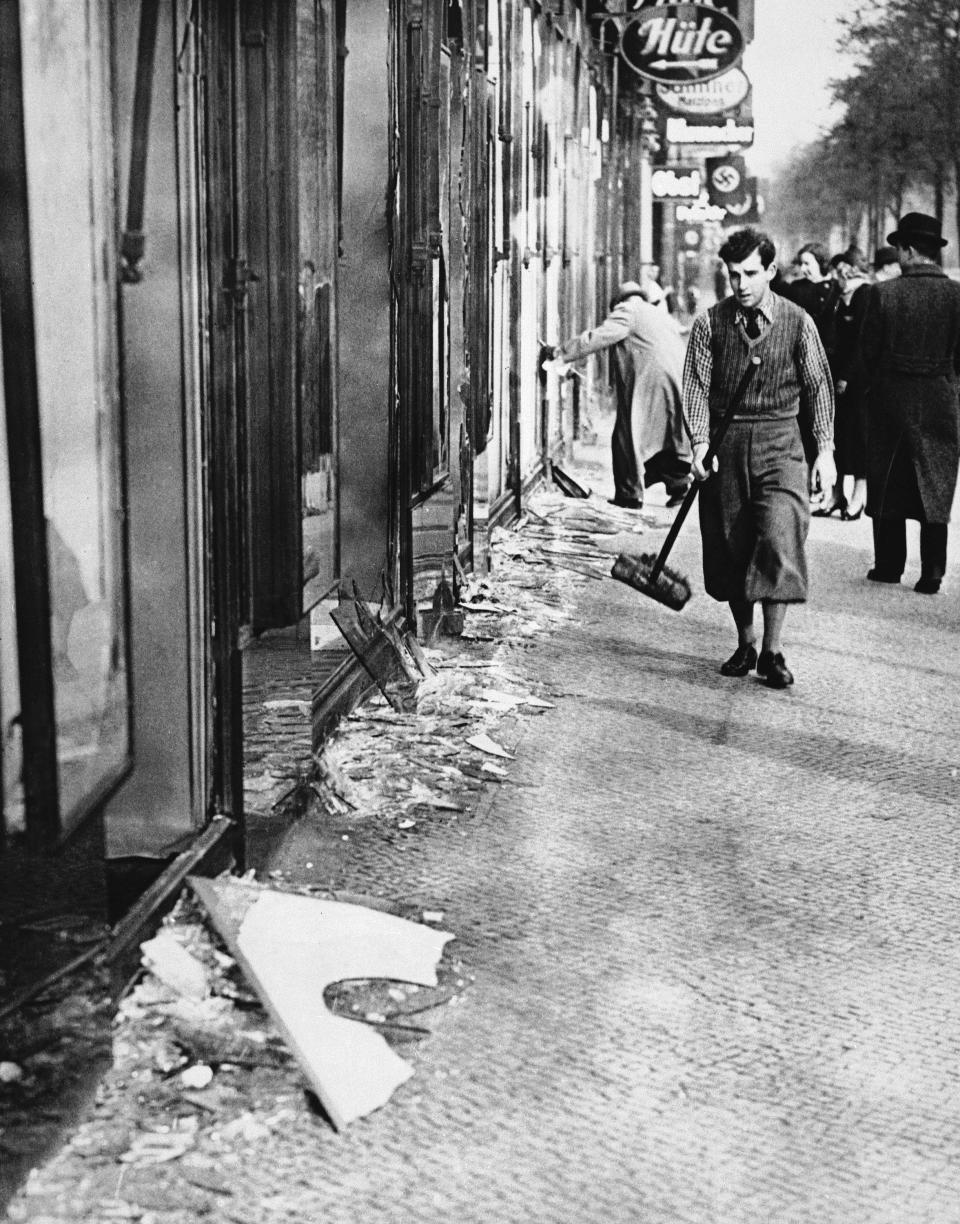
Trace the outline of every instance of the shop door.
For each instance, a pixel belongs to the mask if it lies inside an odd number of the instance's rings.
[[[207,263],[209,284],[210,542],[212,588],[211,644],[215,670],[215,790],[218,807],[232,815],[242,811],[242,647],[261,630],[297,623],[302,611],[302,588],[297,350],[298,253],[296,247],[296,128],[291,126],[296,94],[296,9],[245,0],[241,5],[215,0],[208,9],[208,110],[206,127]]]
[[[489,204],[490,229],[489,318],[490,333],[489,408],[485,452],[475,466],[475,494],[478,516],[489,525],[505,511],[509,514],[513,493],[510,484],[510,464],[512,441],[511,400],[511,316],[512,290],[510,260],[511,240],[511,184],[512,144],[510,140],[512,75],[508,41],[504,41],[501,29],[502,14],[499,6],[491,0],[487,7],[488,23],[487,82],[489,114]]]
[[[471,457],[476,457],[464,482],[465,491],[470,488],[468,510],[470,517],[469,554],[461,552],[463,562],[473,561],[473,525],[477,500],[486,498],[487,481],[478,479],[486,464],[483,453],[487,447],[491,420],[492,386],[492,223],[493,206],[491,164],[495,148],[496,103],[494,91],[484,64],[474,70],[466,136],[469,153],[465,162],[465,178],[461,187],[461,204],[468,219],[469,262],[467,268],[465,315],[467,358],[470,371],[468,425]]]
[[[336,309],[339,244],[339,172],[342,144],[342,89],[345,0],[297,0],[297,104],[299,239],[298,331],[298,367],[297,390],[301,448],[303,588],[302,611],[307,612],[331,590],[339,573],[339,541],[338,402]]]
[[[470,470],[459,462],[467,446],[463,412],[464,403],[460,390],[467,378],[463,330],[464,270],[462,223],[459,195],[463,133],[463,107],[459,68],[446,47],[440,48],[438,82],[439,101],[437,130],[430,134],[438,149],[437,189],[438,257],[433,261],[430,351],[432,359],[430,462],[422,472],[423,492],[415,490],[411,503],[414,582],[414,599],[418,604],[432,597],[439,580],[453,572],[452,556],[457,547],[457,530],[465,500],[469,498]]]
[[[242,408],[244,481],[246,488],[246,561],[250,571],[245,614],[252,632],[294,624],[300,618],[302,577],[297,366],[297,309],[300,265],[297,238],[296,4],[277,5],[265,0],[244,0],[239,9],[237,113],[235,117],[237,185],[233,251],[227,263],[225,287],[241,301],[243,384]]]

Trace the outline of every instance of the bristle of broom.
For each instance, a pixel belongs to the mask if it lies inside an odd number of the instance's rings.
[[[680,611],[691,597],[691,586],[686,578],[667,566],[653,583],[649,579],[657,557],[653,554],[644,554],[638,557],[620,553],[611,570],[612,576],[673,610]]]

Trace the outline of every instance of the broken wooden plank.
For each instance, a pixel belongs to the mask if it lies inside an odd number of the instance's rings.
[[[408,711],[414,707],[419,674],[413,661],[404,658],[387,628],[374,624],[371,632],[366,632],[360,618],[355,601],[344,601],[330,614],[357,657],[374,680],[393,708],[399,712]]]
[[[427,658],[416,637],[408,628],[404,627],[402,634],[402,640],[403,644],[410,654],[424,679],[430,679],[437,673]]]
[[[351,653],[324,685],[312,697],[312,748],[315,753],[320,751],[324,742],[343,718],[347,717],[378,689],[367,670],[356,656]]]
[[[151,930],[165,911],[171,908],[188,875],[202,871],[214,873],[227,869],[234,862],[237,825],[226,817],[216,815],[190,845],[173,860],[114,928],[106,953],[106,961],[114,964]]]
[[[581,499],[587,499],[590,495],[590,491],[584,488],[575,480],[556,465],[551,464],[551,474],[554,482],[566,496]]]
[[[413,1074],[413,1069],[392,1051],[381,1036],[369,1027],[332,1014],[325,1004],[325,990],[333,983],[348,979],[386,978],[426,986],[437,986],[435,967],[451,934],[361,906],[276,891],[222,878],[214,881],[192,878],[188,882],[286,1040],[336,1130],[386,1104],[395,1089]]]

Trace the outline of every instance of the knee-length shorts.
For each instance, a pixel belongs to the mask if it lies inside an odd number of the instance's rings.
[[[699,497],[705,590],[716,600],[802,602],[807,598],[807,572],[805,546],[810,521],[808,469],[797,419],[733,421],[719,451],[719,469],[702,486]]]

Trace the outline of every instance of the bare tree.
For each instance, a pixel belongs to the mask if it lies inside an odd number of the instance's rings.
[[[820,139],[798,153],[792,166],[770,185],[771,204],[776,216],[800,231],[823,233],[831,224],[841,224],[854,239],[865,219],[870,243],[881,242],[890,216],[900,215],[908,189],[919,185],[933,191],[934,211],[942,222],[947,188],[960,184],[960,0],[863,0],[841,21],[843,49],[854,54],[856,67],[847,77],[833,82],[833,94],[843,111],[841,119]],[[960,232],[960,192],[955,191],[956,221]]]

